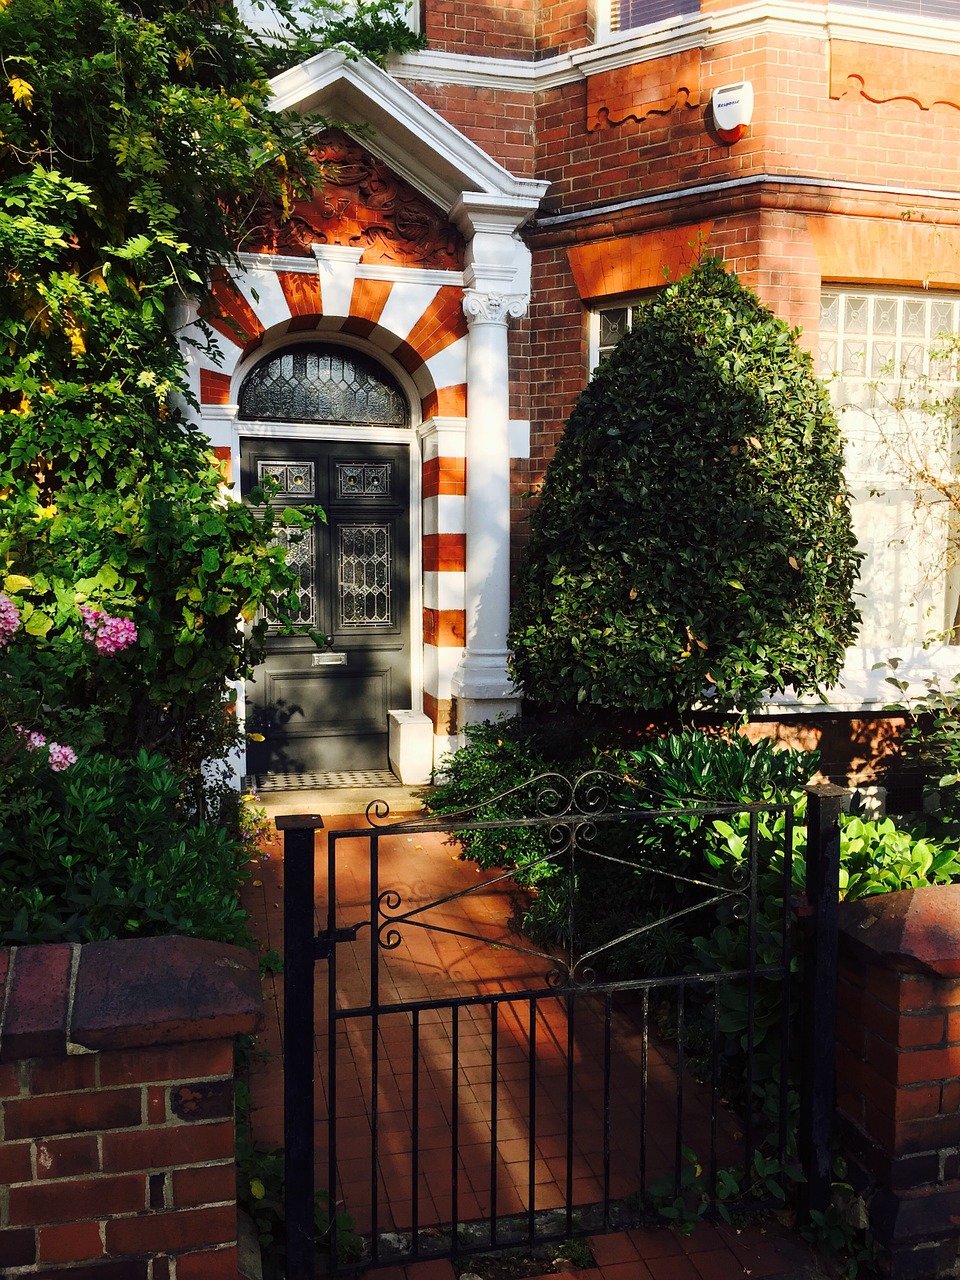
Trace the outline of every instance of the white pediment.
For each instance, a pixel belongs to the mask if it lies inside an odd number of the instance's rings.
[[[416,188],[451,215],[467,196],[469,204],[479,203],[503,215],[513,214],[517,228],[534,213],[548,183],[516,177],[403,85],[366,58],[348,56],[338,50],[326,50],[272,79],[273,105],[276,110],[306,115],[318,114],[342,126]]]

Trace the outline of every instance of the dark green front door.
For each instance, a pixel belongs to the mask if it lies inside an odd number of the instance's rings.
[[[241,439],[241,484],[245,494],[269,474],[280,484],[273,501],[280,506],[317,502],[327,515],[289,553],[300,577],[292,610],[303,627],[329,637],[321,651],[307,635],[269,634],[266,659],[247,684],[247,731],[263,735],[264,742],[248,742],[248,772],[252,774],[387,768],[387,711],[411,706],[409,576],[409,449],[406,445],[249,438]]]

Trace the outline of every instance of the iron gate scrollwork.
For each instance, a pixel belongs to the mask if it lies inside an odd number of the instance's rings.
[[[722,1168],[740,1169],[747,1184],[761,1145],[784,1167],[787,1157],[794,914],[792,890],[793,807],[789,804],[650,806],[619,779],[596,773],[575,780],[545,774],[474,811],[390,823],[385,805],[369,810],[365,828],[328,831],[326,866],[318,872],[326,926],[315,930],[313,829],[305,819],[285,833],[285,1127],[287,1150],[287,1277],[314,1277],[318,1254],[312,1215],[315,1175],[353,1220],[349,1232],[334,1212],[320,1247],[329,1273],[594,1233],[641,1222],[659,1182],[679,1197],[688,1189],[687,1149],[695,1144],[703,1203],[718,1202]],[[518,888],[516,868],[479,874],[434,838],[469,840],[472,833],[501,833],[507,861],[512,834],[526,830],[545,839],[533,865],[565,883],[568,918],[557,926],[565,945],[536,943],[509,927],[510,907],[531,888]],[[622,920],[606,938],[581,941],[577,918],[578,884],[600,865],[645,885],[668,879],[679,900],[676,910],[644,921]],[[739,965],[655,973],[617,969],[612,959],[666,926],[690,937],[716,927],[722,917],[744,954]],[[687,840],[732,820],[744,829],[742,857],[687,868],[657,864],[643,833],[687,830]],[[759,1133],[758,1044],[779,1035],[775,1062],[765,1059],[761,1070],[773,1078],[774,1132]],[[723,1068],[730,1038],[743,1039],[743,1072],[738,1082]],[[326,963],[324,1010],[314,1029],[314,966]],[[762,877],[766,897],[778,891],[783,907],[774,921],[757,910]],[[507,819],[481,816],[492,805],[514,805],[529,816]],[[314,1040],[321,1065],[319,1116],[314,1114]],[[817,830],[833,825],[813,796]],[[769,857],[771,830],[780,830],[776,856]]]

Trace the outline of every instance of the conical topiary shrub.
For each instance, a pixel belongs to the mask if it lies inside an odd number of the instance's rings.
[[[549,467],[517,586],[511,631],[515,680],[530,699],[549,708],[579,703],[617,710],[756,707],[766,691],[815,692],[834,683],[860,618],[852,599],[860,558],[851,527],[840,436],[827,395],[793,332],[716,260],[708,260],[641,308],[632,330],[599,369],[581,396]]]

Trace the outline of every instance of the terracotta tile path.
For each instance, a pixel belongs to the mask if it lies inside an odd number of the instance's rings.
[[[578,996],[571,1022],[566,998],[552,995],[535,1003],[510,1001],[512,991],[543,988],[549,961],[504,946],[517,940],[506,926],[515,908],[510,886],[479,873],[436,834],[398,835],[381,840],[379,888],[397,891],[396,915],[453,895],[463,895],[397,922],[398,946],[379,950],[379,1004],[481,996],[454,1016],[449,1009],[382,1013],[375,1037],[369,1015],[338,1022],[336,1087],[337,1197],[362,1232],[406,1231],[459,1221],[553,1209],[564,1204],[569,1183],[575,1205],[588,1205],[634,1193],[641,1165],[649,1181],[674,1168],[677,1097],[675,1061],[669,1049],[643,1037],[643,1010],[638,1000],[605,1004],[602,996]],[[584,1280],[723,1280],[735,1276],[814,1276],[809,1252],[787,1234],[753,1227],[742,1232],[705,1225],[686,1240],[665,1229],[631,1231],[592,1239],[596,1268],[575,1273]],[[267,1016],[258,1044],[270,1057],[253,1067],[253,1133],[268,1146],[282,1146],[282,977],[267,980]],[[244,897],[263,944],[282,952],[282,844],[268,846]],[[328,1185],[330,1045],[326,1022],[327,964],[317,965],[316,1036],[317,1185]],[[370,885],[366,842],[338,841],[338,926],[370,917]],[[367,1007],[371,999],[369,929],[362,929],[356,942],[336,947],[336,993],[340,1010]],[[687,1080],[682,1103],[684,1141],[703,1151],[709,1131],[710,1092]],[[371,1280],[451,1280],[470,1264],[434,1260],[371,1272]],[[337,814],[318,835],[316,901],[326,927],[326,833],[365,826],[361,816]],[[727,1117],[717,1133],[721,1163],[734,1162],[740,1149],[735,1124]],[[609,1154],[604,1160],[604,1066],[610,1075]],[[297,797],[275,796],[272,812],[313,811]],[[646,1106],[639,1086],[645,1061],[648,1085]],[[566,1126],[567,1096],[574,1101],[572,1130]],[[373,1069],[377,1071],[375,1118],[371,1105]],[[605,1050],[605,1014],[609,1014],[609,1050]]]

